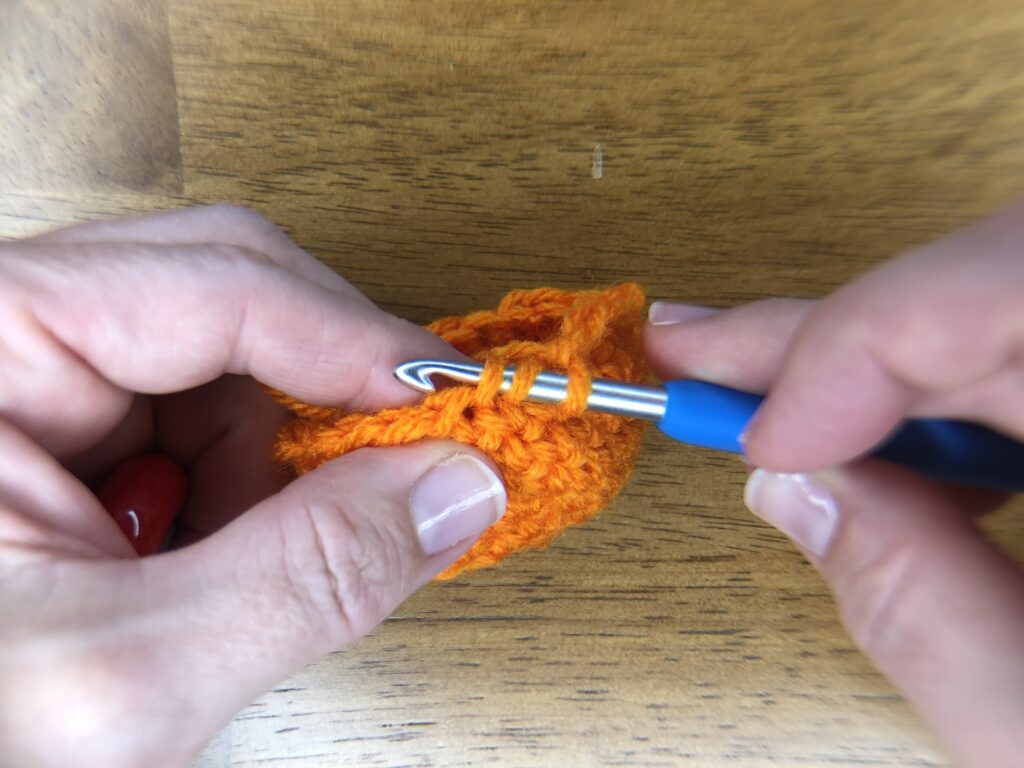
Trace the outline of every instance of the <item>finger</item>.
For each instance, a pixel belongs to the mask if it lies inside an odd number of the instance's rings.
[[[417,395],[395,381],[392,372],[396,364],[415,357],[459,357],[451,347],[432,334],[378,310],[371,304],[340,299],[338,294],[232,246],[151,246],[105,244],[74,246],[72,252],[57,246],[16,246],[2,262],[0,342],[12,353],[0,374],[0,412],[59,456],[72,454],[90,446],[122,420],[131,402],[127,392],[166,393],[196,386],[228,373],[245,373],[307,401],[371,410],[412,401]]]
[[[37,243],[87,244],[107,243],[169,245],[192,245],[215,244],[230,245],[262,254],[297,275],[335,291],[355,301],[366,302],[365,297],[333,270],[300,248],[271,221],[253,210],[233,205],[213,205],[154,213],[136,217],[104,220],[79,224],[36,236],[30,240]]]
[[[134,396],[124,417],[103,440],[100,444],[85,452],[73,456],[63,461],[64,467],[90,487],[96,487],[119,464],[127,458],[153,449],[154,441],[154,424],[152,402],[151,398],[143,396]]]
[[[871,461],[850,468],[809,475],[780,475],[757,469],[748,481],[747,502],[751,509],[792,537],[832,586],[844,621],[857,643],[906,694],[934,729],[968,765],[998,768],[1019,763],[1019,739],[1024,730],[1024,662],[1018,650],[1024,631],[1024,576],[1017,564],[987,541],[952,500],[955,496],[901,470]],[[989,504],[991,496],[978,496],[978,503]]]
[[[25,551],[42,550],[80,557],[114,556],[134,559],[135,553],[127,539],[89,490],[46,452],[14,426],[0,420],[0,454],[6,458],[0,464],[0,543],[9,548]]]
[[[504,511],[504,491],[494,471],[475,454],[452,442],[427,442],[400,448],[364,450],[347,455],[309,473],[208,539],[183,550],[138,561],[136,573],[98,590],[93,584],[83,598],[117,607],[120,641],[131,649],[117,658],[133,673],[146,669],[146,684],[130,704],[134,712],[147,711],[146,694],[160,700],[153,710],[167,713],[154,727],[154,742],[192,750],[248,702],[302,666],[371,630],[411,593],[460,555]],[[102,616],[109,611],[99,605],[89,614]],[[167,712],[168,702],[180,710]]]
[[[767,392],[777,374],[788,342],[815,302],[796,299],[770,299],[720,311],[710,311],[706,308],[657,302],[652,304],[643,339],[646,357],[653,372],[663,379],[692,378],[757,393]]]
[[[217,530],[240,513],[281,489],[290,477],[276,468],[271,461],[271,447],[278,429],[287,417],[287,411],[268,397],[259,384],[249,377],[225,376],[209,384],[183,392],[155,398],[135,396],[130,412],[121,423],[94,448],[65,462],[64,466],[78,478],[95,489],[127,458],[155,450],[160,451],[188,470],[190,495],[175,525],[178,531],[191,530],[190,542]]]
[[[182,465],[189,467],[189,499],[178,521],[179,533],[187,533],[187,540],[192,541],[219,529],[242,512],[282,489],[290,478],[273,466],[271,460],[271,447],[279,428],[287,417],[285,409],[267,397],[258,384],[249,377],[226,376],[205,386],[156,399],[157,440],[163,451]]]
[[[157,398],[136,398],[134,402],[146,404],[144,408],[134,406],[130,414],[101,445],[65,465],[80,478],[96,486],[127,458],[157,448],[179,465],[188,469],[189,498],[176,521],[175,545],[180,546],[198,540],[222,527],[247,509],[282,489],[292,477],[272,465],[271,447],[278,430],[287,417],[287,411],[268,397],[259,384],[249,377],[228,375],[201,387]]]
[[[87,244],[92,243],[140,243],[166,245],[196,245],[215,243],[237,246],[262,255],[299,276],[308,279],[358,302],[368,301],[359,292],[330,268],[301,249],[272,222],[255,211],[235,205],[214,205],[154,213],[136,217],[104,220],[74,225],[32,238],[35,243]],[[125,458],[148,448],[152,443],[152,419],[134,406],[112,435],[108,436],[97,449],[76,457],[67,465],[80,477],[95,482]],[[215,435],[235,422],[234,414],[223,420],[227,426],[208,421],[204,424]],[[239,502],[251,506],[257,499],[246,499]],[[149,402],[145,399],[137,398],[136,405]],[[266,402],[266,408],[281,410]]]
[[[1024,394],[1020,387],[1024,318],[1020,297],[1024,292],[1024,263],[1020,246],[1023,206],[996,218],[888,264],[830,296],[813,309],[794,338],[772,392],[749,430],[746,450],[755,464],[782,471],[811,469],[840,464],[874,447],[907,415],[973,419],[1024,439]]]

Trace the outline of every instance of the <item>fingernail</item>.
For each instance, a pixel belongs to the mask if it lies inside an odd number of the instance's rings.
[[[817,479],[810,475],[773,473],[762,469],[756,469],[747,481],[745,492],[745,503],[752,512],[781,530],[809,554],[819,558],[826,556],[838,523],[839,514],[837,505],[829,490]]]
[[[648,313],[648,321],[653,325],[657,326],[677,324],[710,316],[722,311],[716,308],[694,305],[661,301],[656,301],[651,304]]]
[[[737,437],[737,441],[742,450],[746,453],[747,444],[750,433],[758,418],[761,412],[759,407],[745,425]]]
[[[469,454],[454,454],[435,465],[416,482],[410,494],[410,510],[422,548],[427,555],[437,554],[469,539],[475,539],[504,514],[507,499],[505,490],[501,480],[490,467]]]

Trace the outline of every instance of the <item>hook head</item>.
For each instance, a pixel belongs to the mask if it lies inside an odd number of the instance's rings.
[[[479,382],[483,368],[481,364],[433,360],[416,360],[403,363],[397,366],[394,371],[395,377],[405,385],[425,393],[430,393],[438,390],[431,377],[435,375],[466,383],[475,383]]]

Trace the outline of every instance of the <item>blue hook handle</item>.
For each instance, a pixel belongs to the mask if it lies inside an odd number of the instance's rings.
[[[1024,490],[1024,444],[999,433],[972,423],[941,420],[906,421],[888,440],[873,452],[873,456],[908,468],[918,473],[938,480],[1011,491]],[[763,397],[704,382],[687,380],[665,382],[668,399],[665,415],[658,424],[663,433],[681,442],[736,453],[742,453],[738,438],[761,403]]]

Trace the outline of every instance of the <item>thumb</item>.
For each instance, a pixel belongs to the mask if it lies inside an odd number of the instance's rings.
[[[751,510],[789,535],[830,583],[844,621],[857,643],[908,697],[932,727],[966,765],[994,768],[1019,764],[1019,750],[1024,729],[1024,658],[1019,653],[1024,630],[1024,576],[1018,565],[989,542],[973,524],[969,512],[975,512],[993,497],[937,486],[898,469],[864,461],[854,467],[805,475],[788,475],[756,470],[747,481],[746,500]]]
[[[167,616],[159,643],[148,648],[151,669],[168,670],[187,708],[180,716],[194,722],[200,745],[243,706],[306,664],[372,630],[408,596],[459,557],[504,511],[507,496],[495,468],[466,446],[447,441],[426,441],[398,448],[360,450],[330,462],[300,478],[208,539],[169,555],[143,559],[147,584],[155,585],[150,610]]]

